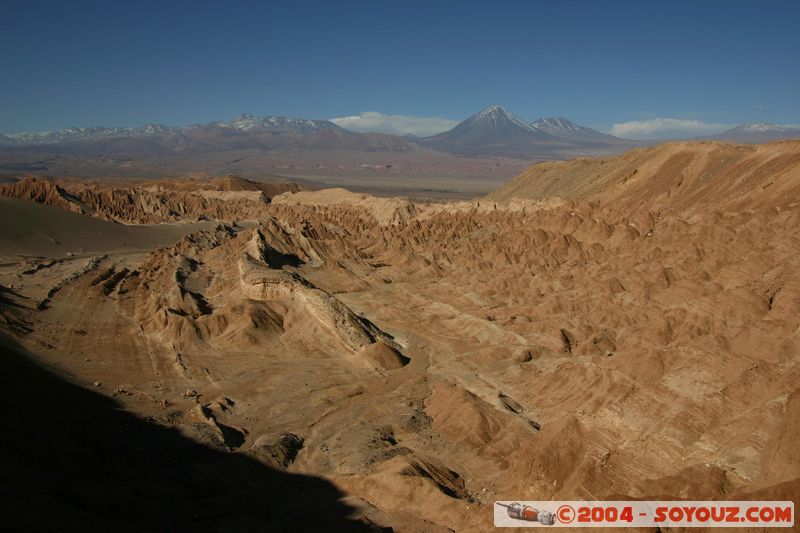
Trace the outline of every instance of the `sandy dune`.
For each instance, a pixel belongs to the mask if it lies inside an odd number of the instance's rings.
[[[800,464],[796,444],[800,427],[800,234],[800,141],[751,146],[710,143],[674,143],[633,151],[613,158],[537,164],[488,197],[468,202],[427,203],[334,190],[248,194],[246,183],[225,187],[167,187],[169,195],[123,186],[30,180],[0,187],[3,194],[50,204],[50,208],[3,199],[4,215],[26,224],[3,224],[0,323],[22,352],[78,385],[108,396],[152,426],[215,450],[215,461],[238,457],[271,474],[327,484],[310,489],[334,525],[405,531],[485,531],[491,527],[494,499],[750,498],[795,499],[800,495]],[[154,517],[169,516],[186,529],[214,530],[222,515],[291,530],[305,509],[280,505],[280,488],[261,509],[209,490],[220,515],[192,514],[190,503],[171,510],[157,494],[145,499]],[[83,522],[118,526],[142,523],[102,499],[80,503]],[[64,245],[45,247],[48,238],[76,246],[101,229],[114,227],[80,256],[65,256]],[[214,221],[200,231],[185,234],[199,218]],[[109,221],[171,225],[133,228]],[[97,482],[114,491],[115,473]]]

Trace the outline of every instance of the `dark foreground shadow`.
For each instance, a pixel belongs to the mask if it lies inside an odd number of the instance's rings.
[[[36,365],[14,341],[5,336],[0,337],[0,393],[3,399],[0,445],[0,531],[375,531],[366,524],[349,518],[353,510],[340,501],[343,494],[325,480],[277,471],[242,455],[213,450],[184,437],[173,430],[152,424],[121,410],[113,400],[70,383]]]

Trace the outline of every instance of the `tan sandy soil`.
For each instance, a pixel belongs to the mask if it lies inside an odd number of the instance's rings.
[[[88,217],[53,207],[0,196],[0,224],[4,228],[0,235],[0,248],[3,256],[20,253],[25,254],[37,254],[52,257],[125,249],[136,250],[149,250],[155,247],[174,243],[183,236],[196,231],[215,227],[215,222],[183,222],[152,225],[124,225]]]
[[[179,222],[214,219],[214,226],[146,251],[120,250],[114,242],[94,253],[68,258],[60,247],[6,250],[0,275],[3,329],[36,361],[79,386],[113,398],[124,409],[220,455],[252,459],[252,469],[328,484],[308,490],[332,524],[413,531],[487,531],[496,499],[796,499],[800,496],[800,321],[800,142],[745,147],[719,143],[675,143],[630,152],[614,158],[538,164],[487,198],[468,202],[426,203],[338,190],[287,192],[266,198],[182,190],[160,200],[138,191],[126,202],[95,203],[82,222]],[[272,505],[264,508],[222,498],[222,485],[207,490],[222,515],[192,514],[180,505],[171,515],[153,495],[153,516],[177,516],[184,529],[214,530],[223,514],[291,530],[304,508],[281,507],[280,489],[268,493]],[[89,197],[86,184],[28,182],[2,191],[68,209]],[[80,508],[87,523],[137,524],[130,514],[109,512],[109,503],[91,501]],[[43,223],[32,212],[19,218],[31,233]],[[74,240],[90,231],[74,222]],[[113,491],[114,473],[103,481]],[[184,211],[170,208],[184,199]]]

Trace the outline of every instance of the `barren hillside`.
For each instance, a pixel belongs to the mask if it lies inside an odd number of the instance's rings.
[[[755,207],[764,207],[772,201],[792,200],[798,197],[798,167],[800,163],[800,141],[784,141],[759,145],[740,145],[716,142],[676,142],[631,151],[617,157],[539,163],[534,165],[489,196],[493,200],[506,201],[512,198],[540,199],[553,197],[630,209],[640,205],[653,209],[666,208],[675,210],[716,207],[743,210],[749,204]]]

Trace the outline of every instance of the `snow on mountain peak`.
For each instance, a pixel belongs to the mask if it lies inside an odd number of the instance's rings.
[[[228,122],[215,122],[204,125],[193,125],[182,127],[169,127],[159,124],[147,124],[138,128],[124,127],[71,127],[52,132],[28,133],[22,133],[5,136],[2,144],[55,144],[67,142],[127,137],[146,137],[172,133],[185,133],[194,129],[212,126],[234,129],[243,132],[260,132],[265,131],[281,133],[291,132],[304,134],[311,133],[326,129],[340,129],[336,125],[328,121],[320,120],[296,119],[273,115],[260,118],[250,114],[241,114]]]
[[[543,117],[532,123],[532,126],[538,129],[545,130],[545,131],[550,130],[565,132],[580,133],[587,129],[574,123],[563,117]]]
[[[535,131],[532,127],[520,118],[510,113],[500,106],[498,105],[491,105],[482,110],[473,117],[475,122],[483,122],[488,123],[494,126],[498,126],[507,123],[511,123],[519,127],[529,131]]]
[[[241,114],[232,121],[227,123],[218,123],[222,126],[237,129],[241,131],[267,131],[286,132],[290,131],[303,132],[308,132],[331,128],[337,128],[334,124],[324,121],[304,119],[297,119],[274,115],[268,115],[260,118],[250,114]]]
[[[778,131],[785,129],[772,123],[764,122],[759,122],[755,123],[750,123],[742,124],[739,128],[743,131],[757,132]]]
[[[490,105],[485,108],[478,113],[478,117],[483,117],[491,115],[496,113],[500,113],[507,114],[507,113],[501,106],[497,105]]]

